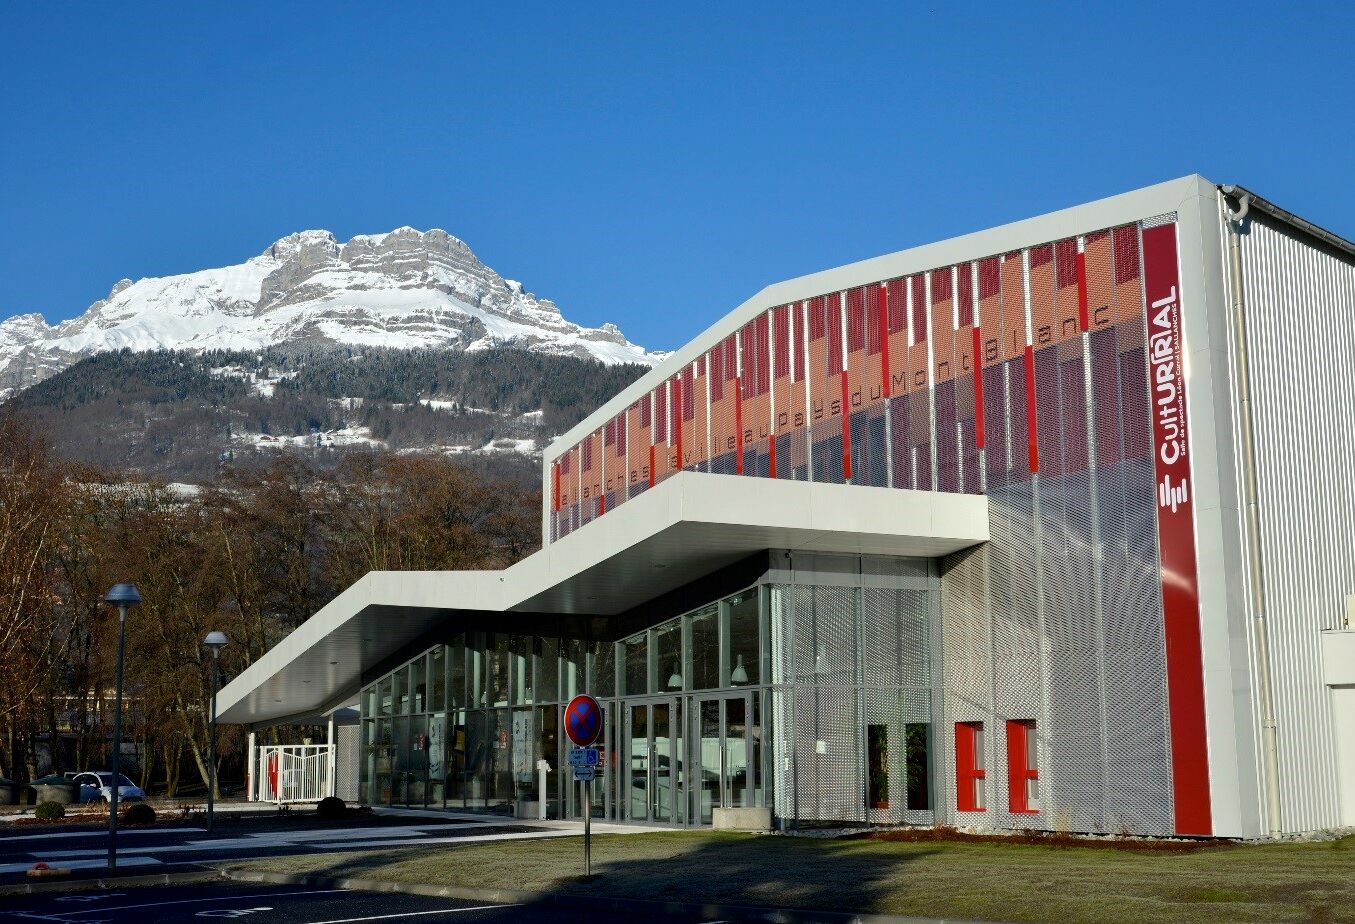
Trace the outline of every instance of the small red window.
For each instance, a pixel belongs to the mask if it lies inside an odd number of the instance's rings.
[[[1036,722],[1011,720],[1006,723],[1007,740],[1009,811],[1013,813],[1039,813],[1038,766]]]
[[[955,724],[955,749],[957,796],[957,810],[964,812],[978,812],[985,811],[984,793],[986,772],[984,768],[983,723],[979,722],[964,722]]]

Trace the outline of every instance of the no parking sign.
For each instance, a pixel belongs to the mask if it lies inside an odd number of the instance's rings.
[[[570,741],[578,747],[586,747],[594,743],[602,734],[602,712],[599,702],[589,695],[582,694],[574,697],[569,703],[564,713],[565,732]]]

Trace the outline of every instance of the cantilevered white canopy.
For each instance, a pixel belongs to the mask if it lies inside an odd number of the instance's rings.
[[[980,496],[682,472],[608,512],[598,520],[502,571],[413,572],[371,572],[351,586],[225,687],[219,697],[220,722],[260,724],[311,717],[352,701],[360,690],[362,674],[459,612],[615,615],[699,579],[759,551],[769,549],[935,558],[989,540],[988,501]]]

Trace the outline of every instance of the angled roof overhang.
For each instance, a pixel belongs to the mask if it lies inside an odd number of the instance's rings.
[[[218,695],[221,722],[261,724],[303,720],[351,702],[360,690],[363,674],[453,617],[472,615],[492,630],[494,613],[619,614],[765,549],[922,557],[939,557],[989,539],[988,500],[981,496],[801,482],[682,472],[608,512],[606,516],[502,571],[420,572],[372,572],[353,584],[227,685]]]

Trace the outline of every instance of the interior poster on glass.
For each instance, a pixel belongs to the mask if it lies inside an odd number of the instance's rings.
[[[430,779],[442,779],[442,768],[444,764],[444,724],[439,717],[430,723],[427,739],[427,752],[429,775]]]
[[[512,765],[517,782],[531,784],[533,777],[534,768],[533,752],[532,714],[528,711],[514,712],[512,720]]]

